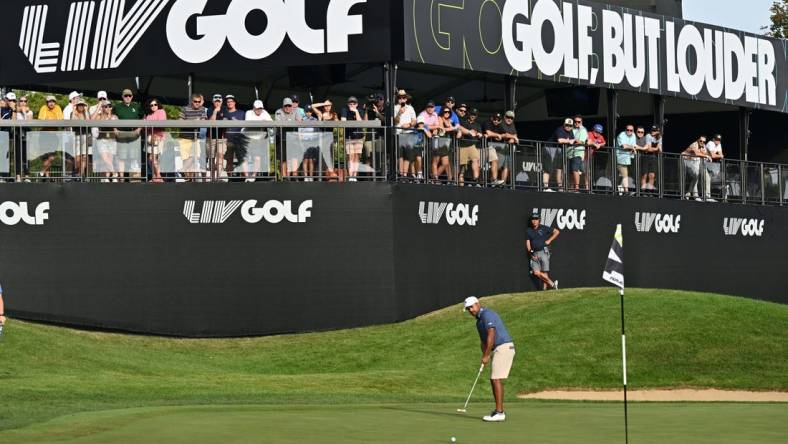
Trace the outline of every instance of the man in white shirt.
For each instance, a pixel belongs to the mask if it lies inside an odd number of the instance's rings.
[[[63,110],[64,120],[70,120],[73,112],[76,107],[78,101],[82,96],[81,94],[73,90],[69,95],[69,103]]]
[[[397,97],[399,103],[395,105],[394,114],[394,123],[397,128],[397,136],[399,152],[398,158],[400,177],[407,177],[410,173],[410,167],[412,162],[411,157],[415,148],[416,135],[415,130],[417,123],[417,115],[414,108],[409,103],[411,98],[405,90],[399,90]]]
[[[249,172],[250,175],[247,179],[248,182],[253,182],[256,175],[260,173],[268,173],[270,167],[263,168],[263,159],[265,159],[265,164],[268,165],[270,161],[268,152],[269,138],[269,131],[265,129],[255,128],[245,128],[244,131],[249,140],[248,153],[252,160],[252,165]],[[256,100],[253,105],[253,109],[246,112],[245,120],[250,121],[274,121],[269,113],[264,109],[264,103],[260,100]]]

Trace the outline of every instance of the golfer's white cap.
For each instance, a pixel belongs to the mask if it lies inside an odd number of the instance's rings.
[[[256,100],[253,105],[254,109],[264,109],[264,105],[262,101],[260,100]]]
[[[466,298],[464,304],[464,308],[467,309],[480,302],[479,299],[474,296],[473,296]]]

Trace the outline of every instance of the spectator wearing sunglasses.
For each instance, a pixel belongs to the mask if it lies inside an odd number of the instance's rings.
[[[14,120],[17,108],[17,98],[15,92],[9,92],[1,102],[0,100],[0,120]]]
[[[206,130],[199,128],[185,128],[180,132],[179,147],[180,156],[182,163],[182,172],[189,178],[194,178],[203,173],[200,164],[202,153],[202,144],[205,143],[205,136]],[[179,117],[181,120],[196,121],[201,121],[208,120],[208,111],[204,104],[204,95],[197,93],[192,95],[190,104],[181,108]],[[176,179],[176,181],[184,181],[184,179]]]
[[[150,132],[146,141],[148,158],[152,169],[152,182],[157,183],[163,182],[160,169],[160,157],[164,143],[164,128],[153,128]],[[167,120],[167,116],[158,99],[150,99],[146,107],[145,116],[145,121],[163,121]]]
[[[637,144],[641,153],[641,189],[647,193],[653,193],[657,191],[656,180],[658,171],[659,155],[662,151],[662,141],[661,132],[658,127],[653,126],[648,134],[643,135],[646,131],[642,128],[638,126],[637,135],[638,140]]]
[[[698,194],[698,184],[701,172],[704,174],[704,189],[705,193],[704,197],[710,197],[710,178],[708,170],[705,166],[705,162],[710,162],[712,158],[706,149],[707,137],[702,134],[697,140],[691,144],[682,153],[687,174],[689,180],[687,182],[688,185],[685,197],[689,198],[693,198],[698,201],[703,200]],[[704,168],[700,167],[703,162]]]
[[[96,154],[93,161],[93,168],[95,172],[101,173],[105,176],[102,182],[117,182],[118,180],[115,169],[116,141],[117,130],[115,128],[105,127],[100,128],[96,127],[94,132],[95,136]],[[107,99],[98,104],[91,116],[91,120],[96,121],[113,121],[118,119],[113,112],[113,105]]]
[[[298,159],[288,159],[285,144],[285,140],[282,139],[282,134],[287,131],[279,131],[280,136],[277,144],[278,148],[277,155],[280,161],[281,174],[283,178],[297,175]],[[277,122],[294,123],[302,122],[302,118],[295,108],[294,103],[291,97],[285,97],[282,103],[282,107],[275,112],[274,120]]]
[[[571,186],[573,191],[579,191],[581,175],[585,174],[585,146],[588,140],[588,132],[584,125],[582,116],[577,115],[573,119],[573,144],[567,148],[567,153],[568,169],[571,176],[572,182]]]
[[[117,150],[116,161],[119,174],[129,173],[131,177],[140,177],[140,150],[143,149],[140,143],[142,128],[126,128],[120,128],[117,137]],[[122,101],[113,107],[113,113],[117,116],[118,120],[138,120],[142,119],[142,110],[138,104],[133,101],[133,92],[129,89],[122,90]]]
[[[632,160],[637,149],[637,139],[634,125],[629,124],[624,131],[619,134],[616,140],[616,161],[618,174],[621,179],[621,184],[619,188],[619,193],[628,192],[633,183],[630,178],[630,171]]]

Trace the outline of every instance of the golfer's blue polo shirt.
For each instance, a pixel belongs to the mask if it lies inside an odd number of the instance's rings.
[[[480,312],[478,313],[476,325],[480,338],[483,343],[486,343],[487,339],[487,329],[491,328],[495,328],[495,334],[494,347],[497,347],[502,344],[513,342],[500,317],[497,313],[489,309],[481,308]]]

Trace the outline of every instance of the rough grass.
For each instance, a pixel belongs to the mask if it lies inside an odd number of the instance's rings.
[[[0,430],[19,427],[75,412],[139,407],[217,404],[337,404],[463,401],[478,365],[479,347],[473,321],[458,305],[400,324],[332,332],[259,338],[215,340],[185,340],[80,331],[10,320],[0,344]],[[686,387],[788,391],[788,306],[717,295],[646,289],[628,291],[626,299],[630,388]],[[482,298],[482,302],[500,313],[515,340],[517,353],[506,396],[513,400],[515,393],[557,388],[618,388],[621,380],[619,297],[613,289],[580,289]],[[489,388],[482,383],[479,398],[488,396]]]

